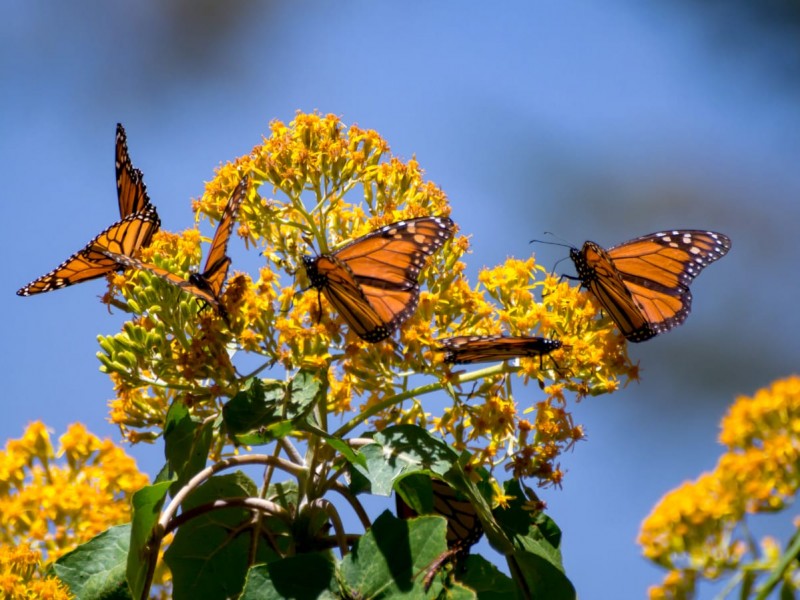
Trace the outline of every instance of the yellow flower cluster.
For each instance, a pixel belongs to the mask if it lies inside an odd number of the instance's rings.
[[[66,598],[65,592],[52,581],[41,577],[40,561],[51,562],[110,527],[130,520],[130,499],[133,493],[148,483],[148,477],[137,470],[134,460],[108,440],[100,440],[78,424],[72,425],[60,439],[58,451],[53,448],[47,428],[40,421],[29,424],[22,438],[8,441],[4,450],[0,451],[0,577],[0,589],[5,597]],[[26,585],[29,596],[24,595],[15,585]]]
[[[767,571],[775,565],[778,555],[769,550],[773,545],[770,540],[763,541],[761,553],[748,540],[737,535],[747,514],[779,511],[790,503],[800,486],[800,377],[794,376],[773,383],[770,387],[760,390],[752,397],[739,397],[723,419],[720,440],[727,448],[713,471],[668,493],[643,522],[639,538],[645,557],[671,570],[661,585],[651,589],[651,598],[684,598],[693,589],[698,578],[716,579],[740,568],[746,561],[757,562],[759,571]],[[755,555],[749,558],[748,550]]]
[[[42,558],[40,553],[25,543],[18,546],[0,545],[0,597],[9,600],[68,600],[74,597],[57,577],[44,575],[41,564]]]
[[[301,368],[316,371],[327,388],[327,413],[357,415],[335,433],[344,436],[369,417],[377,428],[410,421],[439,431],[457,446],[472,450],[478,463],[491,466],[506,462],[518,476],[538,476],[544,484],[561,481],[556,457],[584,435],[565,407],[567,390],[579,397],[613,392],[638,373],[627,357],[625,342],[585,293],[548,275],[533,259],[508,259],[504,264],[482,271],[476,286],[468,283],[462,258],[469,249],[468,238],[458,235],[433,256],[420,276],[421,293],[417,310],[401,327],[399,339],[370,344],[359,338],[326,299],[308,286],[301,257],[328,253],[345,243],[398,220],[429,215],[446,216],[452,210],[443,191],[425,179],[418,163],[392,157],[388,144],[374,131],[344,126],[337,116],[298,113],[292,123],[272,122],[271,135],[247,155],[221,167],[193,209],[218,220],[230,194],[246,172],[253,188],[239,211],[238,234],[260,251],[266,262],[255,281],[247,273],[235,273],[221,298],[230,318],[230,328],[210,310],[204,311],[194,297],[145,272],[115,276],[112,287],[125,301],[109,296],[109,302],[136,315],[119,334],[100,338],[102,367],[113,376],[117,392],[111,416],[131,441],[158,436],[168,405],[179,398],[201,418],[213,416],[244,381],[231,364],[231,355],[239,350],[262,359],[256,370],[281,367],[288,373]],[[518,366],[503,363],[470,373],[444,364],[436,340],[453,335],[497,334],[557,336],[564,346],[549,357],[520,359]],[[199,235],[193,230],[180,235],[160,233],[147,251],[155,263],[180,274],[199,263]],[[512,389],[513,378],[535,379],[543,389],[519,404]],[[440,389],[449,392],[450,404],[436,417],[430,413],[437,403],[423,395]],[[423,376],[434,382],[420,387]]]

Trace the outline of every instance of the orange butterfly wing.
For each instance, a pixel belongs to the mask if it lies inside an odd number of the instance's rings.
[[[118,266],[147,271],[192,294],[214,308],[222,318],[227,320],[227,314],[220,301],[221,290],[227,275],[230,259],[226,254],[228,242],[242,201],[246,195],[250,178],[244,176],[231,195],[216,230],[206,262],[206,268],[202,274],[192,273],[187,280],[174,273],[156,265],[142,262],[129,254],[110,251],[102,252],[106,257],[114,261]]]
[[[591,242],[586,242],[581,251],[574,249],[570,253],[582,282],[595,296],[629,341],[640,342],[670,330],[684,322],[690,312],[692,297],[689,285],[704,268],[726,254],[731,246],[730,238],[717,232],[693,230],[675,230],[646,235],[606,250]]]
[[[437,350],[445,352],[444,362],[458,364],[501,361],[521,357],[541,357],[550,353],[562,346],[561,341],[539,337],[512,336],[493,335],[495,336],[459,336],[438,340],[441,345]]]
[[[304,262],[311,286],[322,292],[350,326],[363,340],[375,343],[388,337],[416,311],[419,295],[419,274],[429,256],[438,250],[453,234],[454,223],[447,217],[423,217],[398,222],[384,227],[357,239],[331,254],[317,257],[305,257]]]
[[[126,134],[122,125],[118,123],[116,132],[115,155],[115,162],[116,182],[120,215],[123,219],[144,209],[150,202],[143,179],[141,171],[133,167],[128,152]]]
[[[109,251],[131,256],[139,248],[147,246],[160,225],[160,220],[153,205],[148,205],[144,211],[133,214],[107,228],[91,241],[82,249],[71,256],[54,270],[40,277],[17,291],[19,296],[26,296],[58,289],[84,281],[101,277],[121,267],[104,253]]]
[[[228,243],[235,224],[240,206],[247,193],[249,185],[249,177],[244,175],[232,193],[221,217],[211,244],[203,273],[199,277],[203,279],[212,293],[219,296],[226,277],[231,260],[227,255]]]

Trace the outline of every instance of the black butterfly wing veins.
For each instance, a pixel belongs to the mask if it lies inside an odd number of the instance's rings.
[[[244,175],[232,193],[220,219],[211,244],[203,273],[193,277],[195,283],[200,282],[200,286],[205,288],[218,298],[221,293],[222,287],[226,279],[231,260],[227,255],[228,243],[238,216],[238,212],[242,202],[247,194],[249,186],[249,177]]]
[[[104,276],[108,273],[123,268],[113,259],[104,253],[109,252],[132,256],[137,250],[150,244],[153,235],[160,227],[160,219],[147,194],[141,171],[133,167],[128,152],[125,130],[121,124],[117,124],[115,143],[115,167],[118,201],[121,220],[104,230],[84,247],[47,274],[43,275],[17,291],[21,297],[50,291]]]
[[[249,184],[249,178],[244,176],[232,193],[221,218],[210,247],[203,273],[192,273],[187,280],[176,274],[156,265],[142,262],[128,254],[106,251],[102,252],[106,257],[116,262],[121,268],[130,269],[145,270],[170,283],[192,294],[215,309],[220,316],[227,321],[228,316],[220,300],[221,289],[224,283],[231,260],[227,255],[227,245],[235,223],[241,203],[246,196]]]
[[[150,202],[143,179],[142,171],[133,167],[128,151],[126,134],[123,126],[118,123],[116,131],[115,148],[115,169],[120,218],[124,219],[132,214],[142,211]]]
[[[515,336],[491,335],[493,336],[459,336],[437,340],[440,345],[438,351],[444,352],[444,362],[452,364],[465,364],[481,362],[494,362],[523,357],[537,357],[541,358],[562,346],[562,341],[540,337]]]
[[[85,246],[47,274],[43,275],[17,291],[17,295],[26,296],[50,291],[104,276],[109,273],[123,268],[119,263],[104,252],[108,251],[123,255],[131,255],[140,248],[149,245],[153,235],[160,228],[160,220],[154,206],[148,204],[143,211],[132,214],[103,231]]]
[[[685,321],[691,309],[692,297],[689,285],[704,268],[726,254],[731,246],[730,238],[720,233],[698,230],[673,230],[646,235],[605,250],[593,242],[586,242],[581,250],[573,249],[570,253],[582,282],[595,296],[629,341],[641,342],[672,329]]]
[[[453,221],[446,217],[423,217],[390,224],[353,241],[333,253],[316,257],[304,257],[304,263],[311,286],[323,294],[351,327],[362,339],[374,343],[389,337],[416,309],[419,297],[418,277],[428,257],[442,247],[455,231]]]

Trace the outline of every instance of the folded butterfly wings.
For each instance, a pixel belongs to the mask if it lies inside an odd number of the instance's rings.
[[[562,342],[558,340],[540,337],[493,335],[495,336],[459,336],[438,340],[440,347],[436,350],[444,352],[444,363],[461,364],[502,361],[521,357],[542,357],[562,347]]]

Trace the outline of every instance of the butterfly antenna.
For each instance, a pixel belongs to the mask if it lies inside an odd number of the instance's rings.
[[[556,236],[553,232],[544,231],[544,235],[549,235],[558,238],[560,242],[549,241],[534,239],[528,243],[540,243],[548,245],[553,245],[565,247],[572,249],[576,247],[560,236]]]

